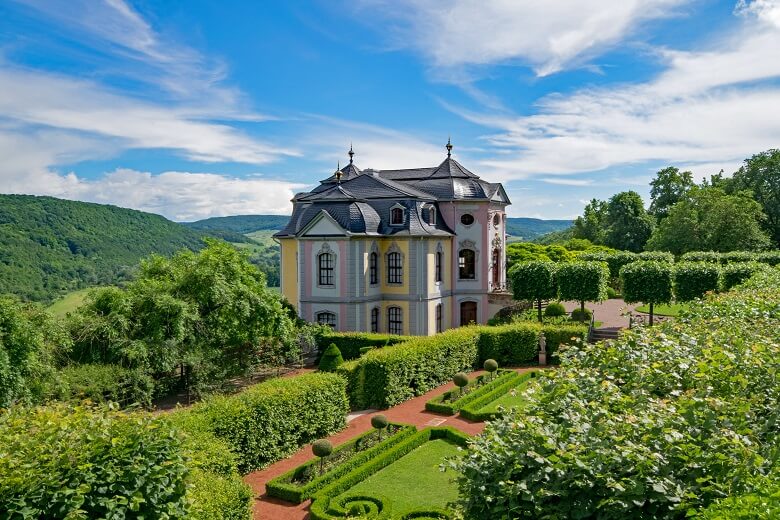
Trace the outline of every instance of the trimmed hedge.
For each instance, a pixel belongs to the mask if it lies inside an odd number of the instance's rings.
[[[540,324],[532,322],[520,322],[507,325],[491,327],[480,327],[478,344],[479,350],[479,360],[494,359],[502,366],[517,366],[533,364],[538,364],[538,342],[540,333],[544,331],[548,356],[551,361],[557,360],[557,353],[561,344],[572,343],[574,339],[586,339],[587,333],[587,328],[580,324],[563,325],[545,324]]]
[[[30,408],[15,406],[0,416],[0,518],[154,518],[187,519],[187,483],[188,470],[181,446],[181,439],[167,422],[143,413],[124,413],[105,406],[94,408],[57,403],[53,405]]]
[[[317,361],[319,364],[319,357],[331,343],[335,344],[338,348],[344,360],[358,359],[361,355],[361,349],[367,347],[380,348],[395,345],[405,341],[409,341],[410,337],[404,336],[370,333],[348,332],[339,333],[335,332],[327,332],[316,336],[316,343],[319,353]]]
[[[466,447],[470,438],[463,433],[450,427],[433,427],[420,431],[388,450],[375,457],[327,486],[314,495],[310,510],[310,519],[315,520],[336,520],[355,515],[356,511],[346,506],[351,502],[357,506],[357,502],[369,502],[373,504],[372,510],[375,519],[388,519],[395,518],[389,506],[390,502],[384,497],[349,495],[334,500],[362,481],[429,441],[439,439],[446,439],[460,446]],[[407,514],[407,518],[421,518],[410,514],[425,516],[430,511],[426,510]],[[437,514],[448,514],[439,510],[430,512]],[[364,515],[369,511],[361,511]]]
[[[608,265],[610,273],[610,279],[618,281],[620,270],[623,266],[638,260],[638,255],[635,253],[627,251],[618,251],[613,253],[602,251],[597,252],[587,253],[579,255],[578,259],[585,261],[594,261],[603,262]]]
[[[425,409],[429,411],[450,415],[454,415],[464,406],[500,385],[503,381],[511,377],[515,372],[511,370],[499,370],[493,380],[485,381],[490,378],[490,374],[483,374],[478,377],[468,385],[480,384],[481,386],[469,392],[462,397],[454,401],[448,402],[443,402],[443,400],[460,391],[457,389],[449,390],[438,396],[437,396],[426,402]]]
[[[721,271],[721,286],[724,291],[728,291],[735,286],[741,284],[762,269],[768,269],[767,265],[756,262],[741,262],[728,264],[723,267]]]
[[[343,364],[336,372],[347,379],[350,402],[354,409],[376,408],[385,409],[424,393],[450,380],[455,373],[474,368],[478,362],[477,340],[479,333],[479,327],[460,327],[434,336],[413,338],[390,349],[377,349],[364,354],[360,359]]]
[[[245,473],[262,467],[291,454],[304,444],[329,435],[344,428],[348,405],[346,393],[346,382],[339,375],[324,373],[314,373],[295,377],[275,379],[253,386],[238,394],[231,396],[215,396],[186,410],[172,414],[186,416],[186,431],[201,431],[210,432],[227,442],[231,450],[238,456],[237,465],[240,472]]]
[[[460,410],[460,415],[467,419],[480,422],[492,419],[503,414],[496,412],[481,412],[487,405],[503,396],[513,388],[525,383],[530,379],[536,377],[536,372],[533,371],[522,374],[515,373],[516,377],[508,379],[500,385],[480,396],[480,398],[469,403]]]
[[[318,365],[318,369],[323,372],[334,372],[344,361],[341,353],[337,346],[333,343],[331,343],[322,355]]]
[[[341,463],[303,485],[297,484],[291,481],[310,467],[319,463],[318,459],[313,459],[273,479],[266,484],[266,490],[269,496],[275,497],[290,502],[298,504],[310,498],[318,491],[331,482],[346,474],[380,454],[396,445],[417,432],[415,426],[390,423],[396,426],[401,426],[402,429],[368,449],[357,453]],[[371,430],[348,441],[336,447],[332,455],[351,448],[361,439],[377,435],[377,430]]]
[[[675,292],[676,300],[680,302],[689,301],[703,297],[706,292],[711,291],[717,291],[720,285],[720,268],[717,264],[706,262],[683,262],[676,265],[674,270]]]
[[[675,259],[674,255],[670,252],[654,251],[646,251],[638,254],[638,260],[647,261],[653,261],[665,263],[674,263]]]

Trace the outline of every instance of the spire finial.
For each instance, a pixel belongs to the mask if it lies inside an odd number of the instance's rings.
[[[451,156],[451,152],[453,148],[452,144],[451,143],[451,139],[449,135],[448,137],[448,141],[446,146],[447,152],[447,156],[449,157]]]
[[[353,157],[355,154],[353,150],[352,143],[350,143],[350,148],[348,153],[349,157],[349,163],[352,164],[353,162]]]
[[[341,170],[340,165],[340,160],[337,164],[337,169],[335,173],[336,179],[337,179],[337,183],[340,184],[343,173]]]

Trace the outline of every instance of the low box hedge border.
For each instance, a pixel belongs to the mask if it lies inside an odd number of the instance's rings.
[[[494,412],[487,413],[479,411],[490,403],[499,398],[511,389],[525,383],[530,379],[536,377],[536,371],[531,371],[523,374],[518,374],[517,378],[509,380],[491,391],[484,394],[478,399],[471,402],[460,410],[460,416],[467,419],[480,422],[492,419],[501,414]]]
[[[380,453],[391,448],[418,431],[415,426],[396,423],[389,423],[392,425],[401,427],[401,429],[381,442],[364,451],[358,452],[348,459],[330,469],[322,475],[303,485],[298,485],[290,481],[307,467],[318,464],[318,459],[314,458],[299,466],[273,479],[266,484],[267,495],[293,503],[298,504],[308,499],[324,486],[371,459]],[[377,435],[377,430],[371,430],[355,437],[341,444],[334,449],[332,455],[349,448],[353,446],[361,439],[371,435]]]
[[[369,501],[376,505],[376,514],[371,518],[380,519],[389,519],[394,518],[387,499],[379,497],[352,496],[348,495],[337,501],[334,499],[362,481],[429,441],[437,439],[446,439],[460,446],[466,447],[470,438],[467,435],[451,427],[440,427],[426,428],[409,437],[389,450],[359,466],[349,473],[331,483],[314,495],[310,510],[310,519],[315,520],[333,520],[342,519],[355,514],[345,507],[348,500],[365,502]],[[427,509],[404,514],[404,518],[426,517]],[[436,514],[449,514],[445,511],[437,511]]]
[[[447,391],[440,395],[433,398],[426,402],[425,409],[430,411],[447,415],[454,415],[464,406],[501,385],[507,380],[518,376],[516,371],[504,369],[500,369],[493,380],[485,383],[481,386],[465,394],[461,398],[451,402],[442,402],[447,398],[454,393],[458,393],[459,389],[455,388]],[[470,383],[466,388],[473,385],[475,381],[481,381],[491,376],[488,374],[482,374]]]

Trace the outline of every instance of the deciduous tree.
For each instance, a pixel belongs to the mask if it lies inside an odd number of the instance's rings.
[[[539,261],[517,264],[511,271],[511,280],[514,299],[520,301],[531,301],[536,303],[539,322],[543,321],[541,302],[547,299],[554,298],[557,294],[557,287],[555,278],[556,264],[552,262]]]
[[[584,315],[586,301],[604,301],[607,297],[607,289],[609,277],[609,269],[605,263],[591,261],[583,261],[561,265],[556,272],[560,299],[579,301],[581,310]]]
[[[664,262],[650,261],[638,261],[623,266],[620,271],[623,290],[623,298],[626,303],[634,303],[641,302],[649,305],[650,325],[653,325],[654,317],[654,306],[658,304],[665,304],[672,301],[673,272],[672,265]]]

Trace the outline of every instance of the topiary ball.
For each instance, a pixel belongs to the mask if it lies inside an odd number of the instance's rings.
[[[544,315],[548,317],[553,317],[564,316],[566,313],[565,307],[559,302],[552,302],[545,308]]]
[[[388,418],[384,415],[380,414],[372,417],[371,422],[372,427],[376,429],[382,429],[387,427],[389,423]]]
[[[578,308],[572,311],[571,316],[572,320],[577,321],[585,322],[590,320],[592,316],[592,312],[588,309],[585,309],[584,314],[582,310]]]
[[[312,450],[314,455],[318,457],[324,457],[328,456],[332,453],[333,449],[332,443],[326,439],[320,439],[312,443]]]
[[[488,359],[484,362],[483,366],[486,371],[491,373],[496,371],[497,370],[499,365],[498,364],[496,360],[492,359]]]
[[[453,377],[453,381],[456,386],[460,388],[465,387],[469,382],[468,375],[462,372],[458,372]]]
[[[341,353],[337,346],[332,342],[326,349],[322,356],[318,367],[320,371],[327,372],[335,371],[344,361]]]

